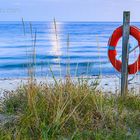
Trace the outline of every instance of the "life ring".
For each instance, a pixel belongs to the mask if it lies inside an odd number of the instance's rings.
[[[121,72],[122,61],[121,63],[121,61],[116,59],[117,52],[116,49],[117,44],[119,40],[122,36],[123,28],[123,26],[121,26],[117,28],[113,33],[109,40],[108,45],[109,46],[108,51],[108,56],[111,63],[117,71]],[[136,61],[132,64],[128,65],[128,74],[134,74],[140,70],[140,53]],[[137,27],[133,26],[130,26],[130,35],[132,35],[138,42],[138,46],[140,46],[140,31]]]

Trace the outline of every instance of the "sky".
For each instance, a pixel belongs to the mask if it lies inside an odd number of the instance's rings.
[[[21,21],[22,18],[27,21],[52,21],[54,17],[55,17],[57,21],[122,21],[123,13],[123,11],[130,11],[131,13],[131,21],[140,21],[140,0],[0,0],[0,21]]]

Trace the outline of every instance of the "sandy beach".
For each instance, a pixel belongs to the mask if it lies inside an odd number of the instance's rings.
[[[103,76],[99,77],[95,76],[91,77],[87,77],[89,78],[89,84],[93,83],[94,85],[96,79],[98,82],[97,91],[98,89],[104,91],[102,92],[112,93],[116,93],[120,92],[121,85],[121,81],[120,78],[114,75],[115,76],[111,75],[113,76]],[[23,85],[27,83],[28,81],[28,79],[27,78],[17,79],[19,78],[12,79],[8,78],[10,79],[0,79],[0,93],[1,93],[6,90],[16,90],[18,87]],[[139,76],[135,76],[135,78],[133,80],[129,81],[129,85],[128,86],[129,90],[134,91],[134,93],[139,93],[140,91],[140,80]],[[50,77],[51,78],[47,77],[49,78],[37,78],[36,80],[38,84],[41,83],[54,83],[54,79]],[[78,79],[77,77],[72,77],[74,78],[70,78],[77,83]],[[59,79],[61,78],[56,78],[57,81],[61,80]],[[82,78],[85,79],[86,79],[86,77]],[[63,79],[62,81],[64,81]]]

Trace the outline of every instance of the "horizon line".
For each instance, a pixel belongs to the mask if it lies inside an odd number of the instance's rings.
[[[73,21],[71,20],[64,21],[56,20],[56,22],[101,22],[99,23],[104,22],[109,22],[120,23],[124,21],[93,21],[91,20],[92,21],[87,20],[83,21],[85,20],[76,20],[78,21],[74,20]],[[53,20],[24,20],[24,22],[53,22]],[[22,20],[23,19],[19,20],[0,20],[0,22],[21,22]],[[139,23],[140,21],[130,21],[130,23]]]

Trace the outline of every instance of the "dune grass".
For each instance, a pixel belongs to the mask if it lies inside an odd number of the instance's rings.
[[[90,82],[86,79],[81,78],[74,82],[70,77],[69,39],[69,34],[67,40],[67,53],[68,57],[66,70],[67,74],[66,78],[64,79],[57,80],[54,75],[51,66],[50,69],[54,82],[53,84],[47,83],[43,83],[37,84],[35,77],[36,53],[36,42],[37,34],[32,28],[32,24],[30,23],[31,36],[33,49],[29,59],[28,70],[29,82],[25,85],[20,87],[14,91],[5,91],[4,97],[0,101],[1,108],[0,109],[0,113],[9,116],[15,116],[14,119],[8,121],[4,123],[0,127],[0,140],[140,140],[140,96],[129,93],[124,99],[118,94],[104,93],[96,89],[98,82],[97,80]],[[54,18],[55,32],[57,42],[57,37],[56,22]],[[78,67],[78,62],[75,71],[75,76],[77,75]],[[89,62],[87,65],[87,75],[88,73]],[[61,75],[61,66],[59,62],[60,68],[60,77]],[[24,28],[24,35],[26,35],[25,32],[25,26]],[[22,20],[24,27],[25,25],[23,20]]]
[[[58,82],[53,84],[41,83],[37,85],[35,81],[30,82],[26,85],[19,88],[14,92],[7,92],[3,99],[1,101],[2,106],[1,113],[9,115],[14,115],[17,117],[14,121],[6,123],[5,125],[0,128],[0,139],[3,140],[62,140],[126,140],[140,140],[140,96],[136,95],[128,94],[124,101],[120,95],[106,94],[96,90],[96,86],[94,84],[90,85],[87,80],[79,80],[79,82],[74,82],[70,79],[66,79],[65,81],[56,81]]]

